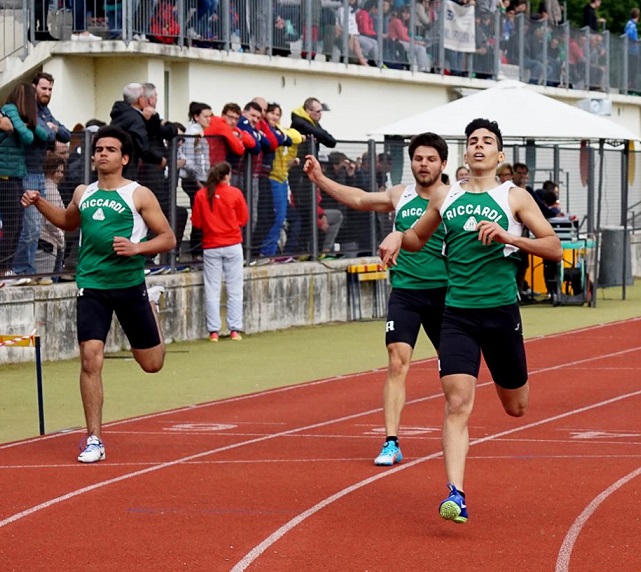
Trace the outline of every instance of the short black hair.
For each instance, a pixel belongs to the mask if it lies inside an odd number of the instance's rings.
[[[503,140],[501,132],[497,122],[482,118],[476,118],[465,127],[466,142],[469,139],[472,133],[479,129],[486,129],[494,134],[497,138],[497,146],[499,151],[503,151]]]
[[[118,127],[110,125],[106,125],[98,129],[94,137],[91,148],[92,156],[95,155],[97,140],[104,138],[115,138],[121,142],[121,152],[123,156],[128,156],[130,163],[132,161],[134,148],[131,136],[124,130]]]
[[[408,151],[410,159],[412,159],[418,147],[425,146],[434,148],[443,162],[447,160],[448,156],[448,146],[445,140],[440,136],[431,132],[425,132],[412,137],[409,144]]]
[[[251,101],[247,103],[243,109],[244,113],[250,110],[251,109],[258,111],[262,114],[263,113],[263,109],[262,108],[258,103],[254,101]]]

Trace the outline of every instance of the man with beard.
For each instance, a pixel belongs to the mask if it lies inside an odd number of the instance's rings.
[[[27,174],[23,180],[23,190],[34,190],[45,195],[45,178],[43,166],[48,147],[53,145],[56,141],[67,144],[70,140],[70,133],[67,128],[55,119],[48,106],[51,100],[54,81],[53,75],[40,71],[33,79],[32,83],[36,93],[38,124],[46,130],[48,135],[47,141],[41,141],[36,138],[34,144],[26,148],[26,158]],[[42,217],[35,208],[25,208],[19,241],[13,263],[13,270],[16,275],[35,274],[39,271],[35,263],[36,254],[42,223]],[[28,284],[32,282],[30,278],[19,278],[15,285]]]
[[[439,347],[441,322],[447,286],[447,274],[442,253],[443,231],[442,225],[435,234],[435,239],[418,252],[401,251],[396,264],[390,271],[392,289],[389,297],[386,327],[386,343],[388,351],[388,370],[383,392],[383,399],[386,439],[381,451],[374,461],[378,466],[391,466],[403,459],[398,439],[401,414],[406,400],[406,380],[419,330],[422,326],[437,351]],[[402,232],[409,229],[425,212],[433,193],[442,186],[441,175],[447,164],[448,145],[440,136],[429,132],[413,136],[408,149],[415,184],[398,185],[380,192],[369,192],[340,184],[324,176],[317,160],[311,155],[307,155],[304,170],[310,180],[330,196],[349,207],[358,210],[384,213],[395,212],[395,230]]]

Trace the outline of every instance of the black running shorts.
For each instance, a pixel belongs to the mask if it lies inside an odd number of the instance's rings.
[[[141,284],[130,288],[107,290],[80,288],[77,295],[77,325],[78,341],[99,340],[105,342],[111,326],[112,318],[114,311],[132,348],[137,349],[147,349],[160,345],[160,339],[154,315],[149,302],[145,282]]]
[[[445,296],[447,288],[440,288],[415,290],[411,289],[392,289],[389,297],[386,327],[386,345],[401,342],[406,343],[414,348],[421,325],[437,351],[439,348],[441,325],[444,307]]]
[[[466,374],[478,378],[482,353],[495,384],[506,389],[516,389],[522,387],[527,381],[528,377],[521,319],[518,304],[514,304],[495,308],[477,309],[445,308],[441,333],[441,342],[439,358],[440,377],[449,375]]]

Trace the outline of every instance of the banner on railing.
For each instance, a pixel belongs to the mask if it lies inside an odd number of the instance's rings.
[[[476,52],[475,33],[475,10],[474,5],[462,6],[450,0],[446,0],[444,30],[444,46],[446,49],[453,50],[460,52],[472,53]]]

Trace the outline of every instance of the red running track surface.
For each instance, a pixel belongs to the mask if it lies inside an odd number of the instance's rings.
[[[471,520],[463,526],[441,520],[436,509],[447,493],[440,447],[443,402],[434,359],[412,364],[400,438],[406,460],[393,468],[374,467],[373,460],[383,442],[381,392],[385,374],[383,370],[303,384],[109,424],[105,430],[107,461],[85,466],[75,460],[80,433],[59,434],[0,446],[0,570],[122,571],[127,570],[293,571],[386,571],[467,570],[479,572],[600,572],[641,570],[641,555],[637,549],[641,532],[641,384],[641,320],[634,320],[528,341],[532,404],[525,418],[512,419],[503,412],[486,371],[482,372],[470,427],[471,445],[465,485]]]

